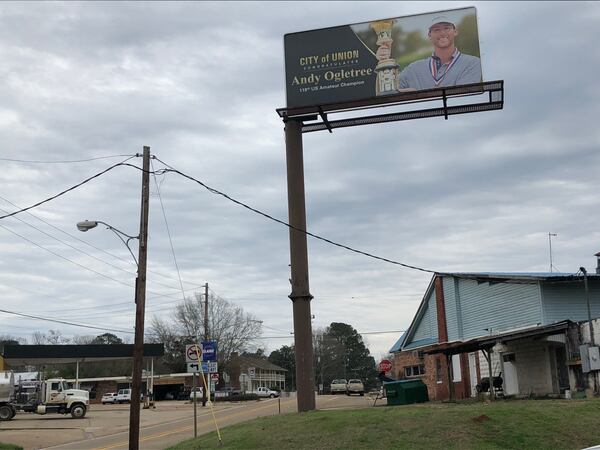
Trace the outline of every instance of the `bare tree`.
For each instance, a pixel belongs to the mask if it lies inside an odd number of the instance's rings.
[[[70,339],[63,336],[59,330],[49,330],[47,334],[37,331],[32,334],[32,341],[34,345],[51,345],[68,344],[70,341]]]
[[[0,345],[10,344],[11,345],[24,345],[27,343],[26,339],[18,337],[15,337],[8,334],[1,334],[0,337]]]
[[[218,349],[217,354],[220,370],[227,368],[233,352],[240,353],[248,349],[261,333],[261,322],[241,308],[217,296],[210,295],[208,316],[209,334],[209,339],[217,341]],[[204,300],[200,294],[196,293],[194,298],[187,298],[176,306],[172,322],[154,316],[152,323],[152,340],[165,343],[166,363],[176,365],[179,360],[184,368],[182,345],[204,339]]]
[[[90,335],[75,335],[72,339],[72,343],[78,345],[83,345],[92,344],[95,338],[94,336]]]

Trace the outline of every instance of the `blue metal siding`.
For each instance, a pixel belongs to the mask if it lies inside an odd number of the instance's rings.
[[[446,317],[446,323],[449,342],[461,339],[459,331],[459,317],[457,313],[457,300],[455,294],[454,277],[443,277],[444,301]]]
[[[545,324],[549,324],[567,319],[575,321],[582,321],[588,319],[587,306],[583,281],[572,283],[543,283],[542,287],[544,303],[545,320]],[[600,317],[600,283],[595,281],[589,280],[590,298],[591,312],[592,318]]]
[[[512,329],[530,325],[535,325],[542,322],[540,291],[537,284],[519,284],[501,283],[495,284],[479,283],[475,280],[463,279],[458,278],[458,288],[460,300],[460,308],[462,312],[462,327],[463,333],[462,340],[488,335],[491,331],[499,331]],[[452,329],[448,324],[449,340],[458,339],[458,330],[457,321],[455,316]],[[446,296],[446,310],[456,310],[456,305],[450,306]],[[448,283],[448,290],[445,282],[445,293],[454,289],[454,284]],[[452,295],[452,301],[454,304],[456,295]]]
[[[437,313],[435,297],[435,291],[433,290],[427,300],[425,309],[421,318],[416,325],[415,330],[406,345],[418,341],[426,339],[432,339],[434,343],[438,341],[437,324]]]
[[[409,344],[403,347],[403,350],[408,350],[426,346],[430,345],[437,344],[437,339],[427,338],[416,341],[413,341]]]

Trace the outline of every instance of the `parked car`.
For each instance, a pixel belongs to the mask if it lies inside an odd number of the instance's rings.
[[[101,401],[102,404],[106,404],[110,403],[112,404],[116,403],[116,401],[117,393],[106,393],[102,396]]]
[[[196,401],[201,400],[203,395],[203,387],[196,387],[195,389],[190,392],[189,398],[192,402],[194,398],[194,396],[196,397]]]
[[[347,380],[345,379],[336,379],[331,382],[330,391],[332,395],[333,395],[340,393],[344,393],[344,395],[347,391]]]
[[[348,395],[355,394],[359,394],[360,396],[364,396],[364,386],[361,380],[359,379],[350,379],[347,384],[346,394]]]

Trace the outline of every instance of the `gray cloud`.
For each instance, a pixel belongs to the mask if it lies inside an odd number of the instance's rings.
[[[506,80],[505,110],[457,117],[361,127],[304,135],[308,227],[312,232],[374,254],[436,270],[467,270],[541,271],[549,269],[547,232],[558,232],[553,245],[556,266],[565,271],[593,265],[600,235],[597,230],[598,152],[600,134],[595,123],[599,89],[593,78],[600,61],[591,44],[600,9],[595,3],[481,3],[477,6],[485,78]],[[287,220],[284,129],[274,110],[285,103],[283,33],[463,6],[459,3],[413,3],[377,2],[71,3],[2,4],[0,111],[1,157],[29,160],[73,160],[108,155],[132,155],[148,144],[161,160],[279,219]],[[100,219],[134,235],[139,225],[140,172],[121,167],[32,212],[72,237],[26,214],[19,217],[63,241],[58,241],[12,218],[0,223],[48,250],[44,250],[0,228],[0,286],[4,309],[67,317],[75,321],[132,329],[134,266],[122,244],[105,229],[79,234],[73,224],[82,219]],[[292,329],[289,277],[288,230],[227,201],[172,173],[157,178],[187,296],[208,280],[212,290],[265,320],[265,336],[283,335]],[[388,265],[309,238],[309,254],[315,328],[342,320],[361,331],[398,330],[407,328],[431,277],[426,274]],[[27,164],[2,161],[0,196],[23,207],[35,203],[120,160],[116,158],[75,164]],[[150,215],[148,323],[152,314],[165,315],[181,295],[157,191],[153,184]],[[5,332],[23,336],[58,325],[0,315]],[[381,356],[399,335],[367,335],[373,355]],[[271,350],[290,339],[264,339]],[[64,334],[93,334],[92,330],[65,328]],[[16,208],[0,199],[0,208],[11,212]],[[88,271],[76,264],[98,271],[118,282]],[[105,261],[99,261],[71,247],[67,243]]]

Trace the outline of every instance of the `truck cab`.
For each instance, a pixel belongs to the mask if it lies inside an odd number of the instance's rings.
[[[35,412],[42,414],[49,412],[70,413],[75,418],[81,418],[85,416],[87,408],[89,404],[89,394],[86,390],[73,389],[69,389],[65,380],[61,378],[56,378],[47,380],[41,383],[40,401]]]
[[[41,414],[53,413],[70,414],[74,418],[84,418],[89,404],[89,394],[86,390],[69,389],[64,379],[57,378],[40,381],[35,380],[14,382],[14,374],[10,373],[0,378],[0,421],[11,420],[18,411]]]

